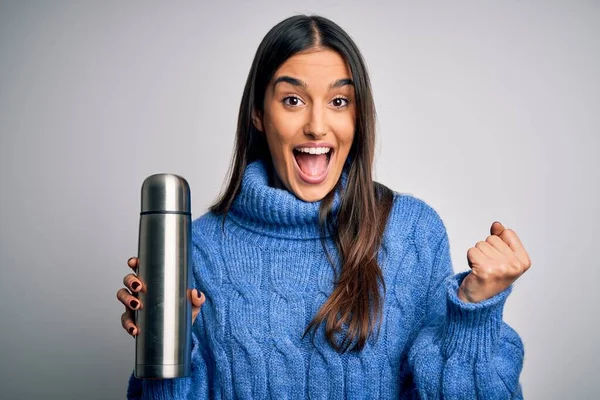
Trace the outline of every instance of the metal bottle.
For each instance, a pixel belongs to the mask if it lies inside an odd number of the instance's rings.
[[[191,300],[188,293],[192,259],[191,230],[191,198],[189,185],[185,179],[173,174],[155,174],[146,178],[142,184],[138,250],[139,261],[137,274],[144,286],[137,294],[143,308],[136,310],[136,323],[138,330],[136,337],[136,361],[134,374],[138,378],[173,378],[189,376],[191,369]]]

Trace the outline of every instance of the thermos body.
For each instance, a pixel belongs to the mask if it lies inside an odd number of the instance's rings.
[[[140,217],[138,251],[138,276],[143,283],[143,289],[137,293],[143,308],[136,310],[136,323],[138,330],[136,337],[136,353],[135,376],[139,378],[172,378],[189,376],[191,371],[191,303],[188,293],[192,259],[191,232],[190,191],[186,180],[173,174],[156,174],[146,178],[142,186],[142,207]]]

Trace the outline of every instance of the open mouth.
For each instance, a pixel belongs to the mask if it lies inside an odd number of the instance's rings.
[[[300,178],[307,183],[316,184],[323,182],[326,178],[329,170],[330,160],[334,152],[333,148],[329,147],[298,147],[293,150],[293,152],[297,171]]]

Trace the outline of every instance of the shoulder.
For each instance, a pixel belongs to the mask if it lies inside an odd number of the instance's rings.
[[[209,241],[216,238],[221,231],[222,223],[222,217],[212,212],[208,211],[203,214],[192,221],[192,241],[195,243],[199,243]]]
[[[447,248],[448,239],[444,222],[440,214],[432,204],[424,199],[412,194],[400,193],[393,190],[393,201],[383,240],[383,246],[393,261],[390,264],[390,285],[404,284],[406,279],[413,279],[423,285],[428,285],[428,280],[432,273],[435,259],[440,250]],[[404,273],[396,273],[400,269]]]
[[[425,200],[412,194],[404,193],[393,191],[393,204],[389,216],[386,230],[389,231],[389,235],[405,237],[416,243],[422,243],[426,242],[434,245],[447,236],[446,227],[442,218],[434,206]]]

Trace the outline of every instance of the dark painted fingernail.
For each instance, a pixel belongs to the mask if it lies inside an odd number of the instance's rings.
[[[134,300],[132,300],[131,299],[130,304],[132,308],[137,308],[138,304],[139,304],[138,301]]]
[[[141,285],[137,282],[133,282],[132,284],[132,288],[135,290]]]
[[[131,335],[133,335],[134,329],[134,327],[130,327],[129,330],[128,330]]]

